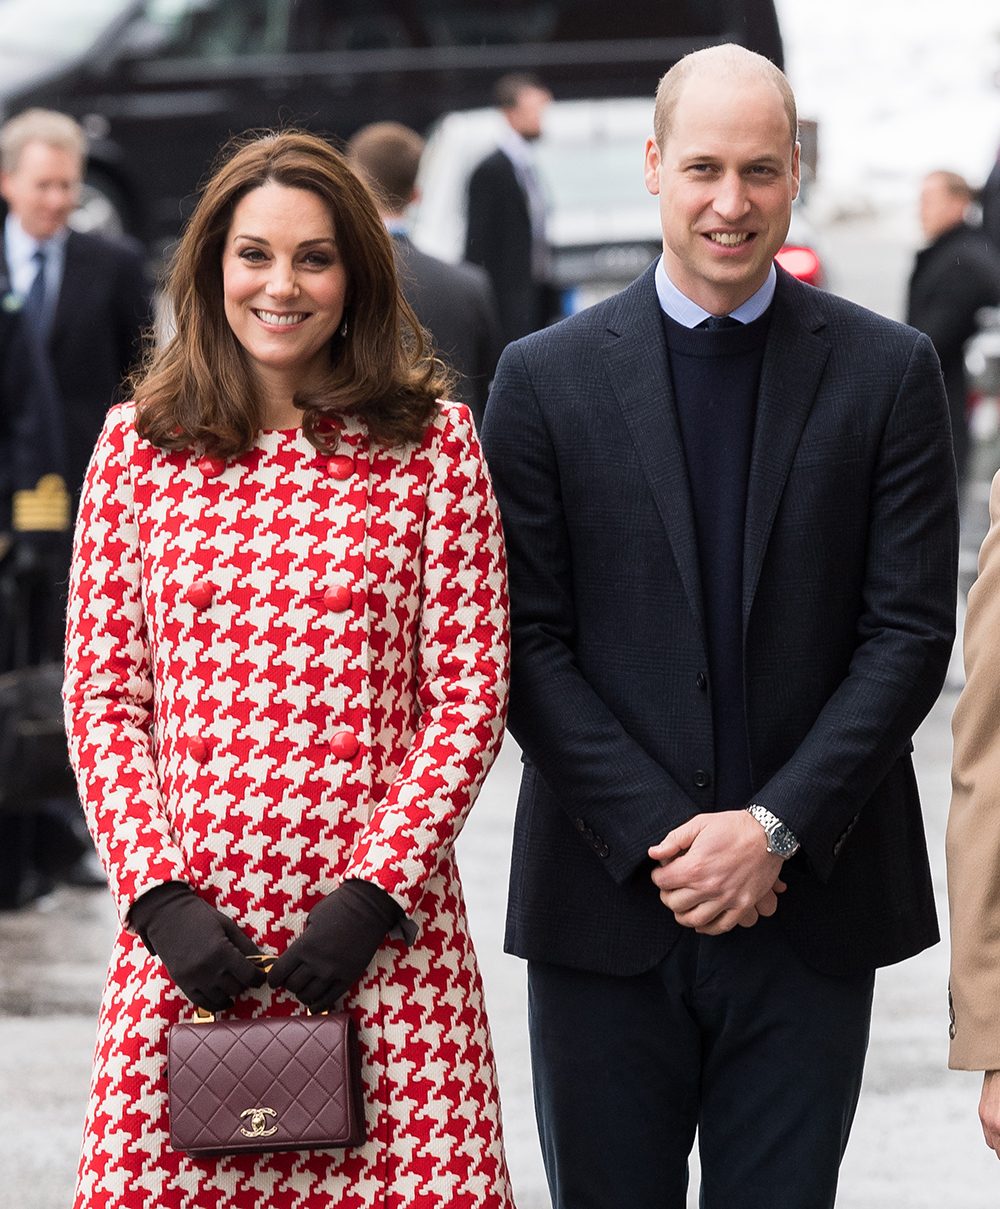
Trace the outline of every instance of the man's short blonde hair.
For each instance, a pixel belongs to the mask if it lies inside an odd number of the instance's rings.
[[[85,133],[78,123],[67,115],[55,111],[32,107],[6,122],[0,130],[0,168],[7,172],[15,172],[24,149],[29,143],[38,142],[67,151],[83,160],[87,153],[87,141]]]
[[[794,95],[786,77],[770,60],[737,44],[728,43],[690,53],[676,63],[660,80],[657,91],[654,118],[654,130],[657,146],[662,151],[670,134],[673,117],[685,84],[695,76],[710,76],[718,80],[729,79],[772,83],[778,91],[788,119],[793,148],[797,140],[798,122]]]

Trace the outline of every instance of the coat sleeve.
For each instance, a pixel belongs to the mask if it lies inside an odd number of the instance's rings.
[[[953,793],[947,832],[947,855],[951,935],[951,991],[954,1020],[949,1066],[958,1069],[985,1070],[1000,1069],[1000,473],[993,481],[990,503],[991,527],[980,553],[979,576],[969,593],[964,639],[964,651],[967,682],[954,713]]]
[[[583,674],[575,656],[577,629],[571,542],[563,504],[558,459],[520,343],[509,346],[501,358],[484,423],[483,437],[501,506],[509,555],[512,598],[513,670],[510,731],[572,820],[581,816],[609,847],[602,864],[617,883],[625,882],[648,857],[648,847],[698,812],[694,803],[664,768],[629,734]]]
[[[189,881],[183,855],[172,836],[160,790],[153,748],[153,689],[151,653],[145,624],[141,585],[141,554],[134,510],[128,451],[134,439],[132,407],[119,405],[109,414],[89,467],[78,514],[69,595],[64,695],[70,754],[86,816],[123,923],[134,900],[156,885],[170,880]]]
[[[417,695],[420,714],[417,730],[395,781],[362,832],[342,877],[369,880],[392,895],[410,917],[420,902],[425,885],[456,838],[502,743],[508,687],[509,639],[505,556],[498,511],[482,454],[467,408],[449,408],[446,427],[435,454],[435,465],[429,486],[422,552],[423,588],[418,626]]]
[[[956,485],[947,406],[936,358],[927,337],[917,337],[882,434],[870,492],[865,563],[856,644],[846,675],[827,701],[795,753],[755,794],[753,799],[785,822],[803,844],[814,872],[824,881],[832,875],[845,838],[857,816],[901,756],[942,688],[954,639],[958,536]]]

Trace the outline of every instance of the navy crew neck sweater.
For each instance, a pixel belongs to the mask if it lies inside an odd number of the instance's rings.
[[[706,629],[709,680],[715,747],[715,810],[743,809],[751,799],[752,790],[744,693],[742,599],[745,512],[759,383],[771,309],[750,324],[717,330],[690,329],[663,315],[670,371],[689,480],[699,556]]]

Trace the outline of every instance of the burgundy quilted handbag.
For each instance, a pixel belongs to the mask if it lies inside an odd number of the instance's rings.
[[[168,1032],[168,1100],[171,1148],[196,1156],[339,1148],[364,1145],[366,1138],[357,1027],[348,1013],[219,1021],[199,1008],[196,1021],[177,1023]],[[263,954],[257,963],[266,969],[276,958]]]

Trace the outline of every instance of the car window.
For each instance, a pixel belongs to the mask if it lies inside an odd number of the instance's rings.
[[[129,32],[129,42],[136,52],[171,57],[216,59],[281,52],[286,49],[290,0],[149,0]]]
[[[474,46],[642,37],[711,36],[725,31],[723,0],[632,0],[628,5],[611,5],[605,0],[343,0],[335,5],[325,0],[300,0],[296,48],[323,51],[419,46]]]

